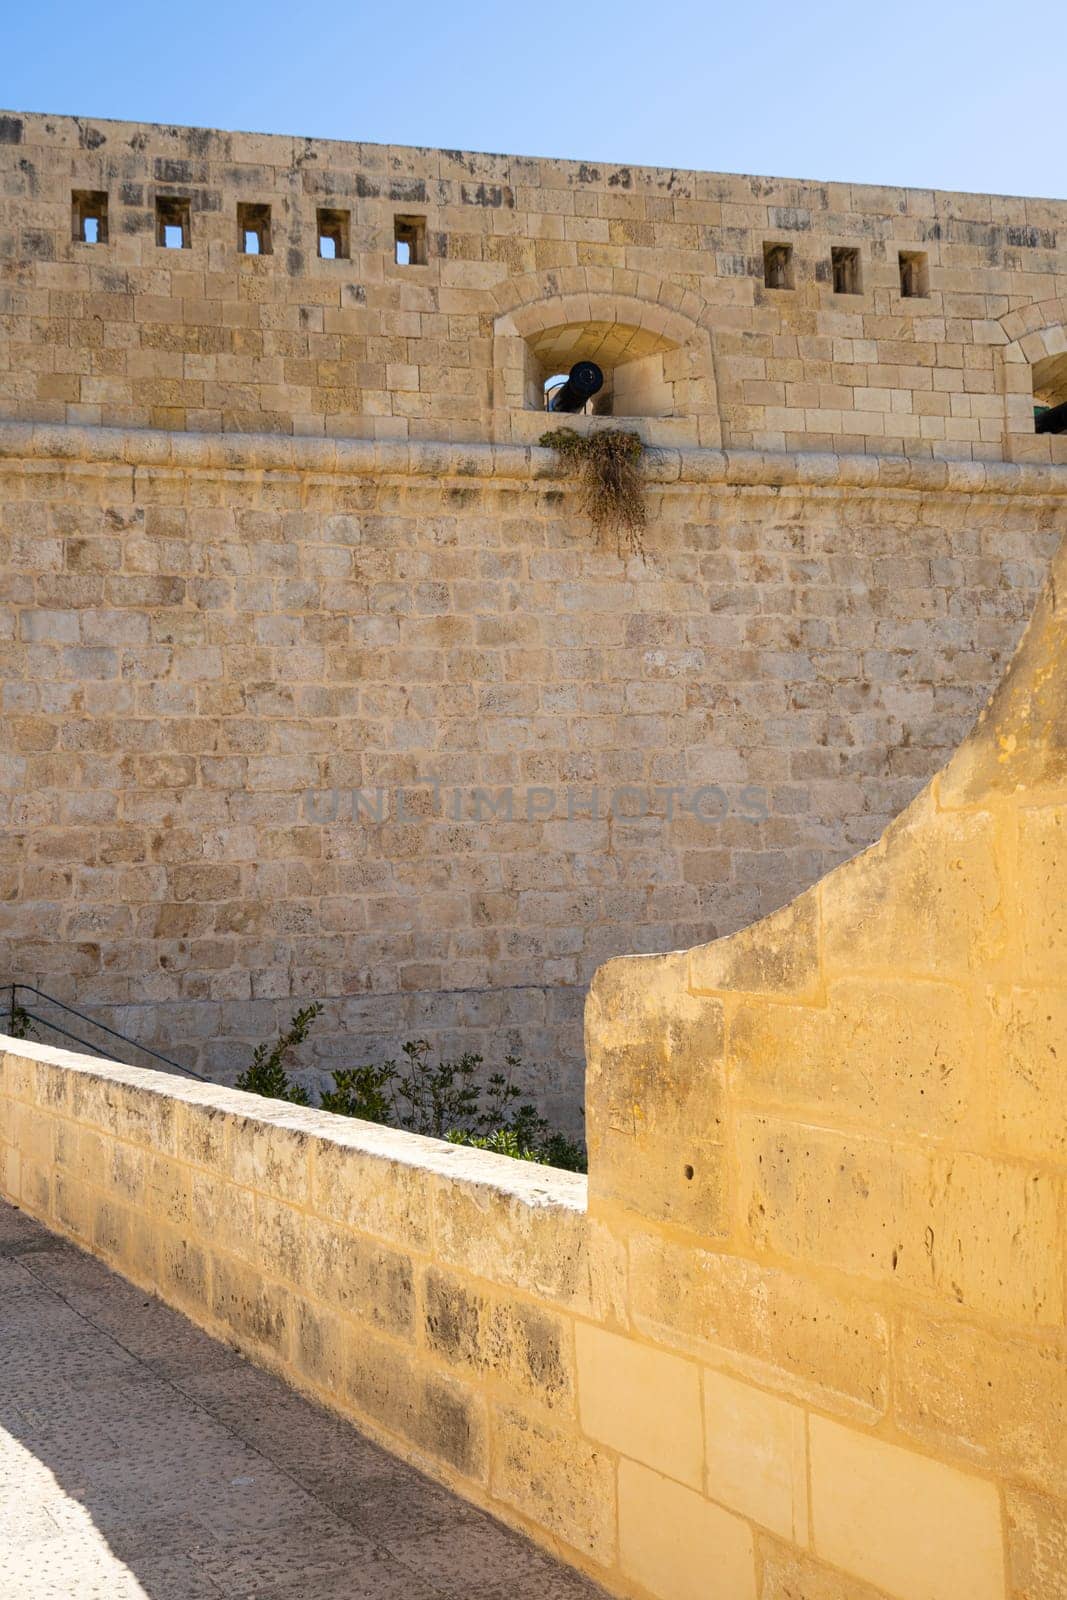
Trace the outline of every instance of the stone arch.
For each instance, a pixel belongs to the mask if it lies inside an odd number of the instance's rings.
[[[541,415],[531,406],[531,386],[536,386],[545,351],[594,358],[606,350],[625,361],[660,355],[674,396],[668,410],[654,413],[659,420],[646,429],[653,441],[720,446],[721,432],[707,302],[695,293],[633,272],[568,270],[524,275],[499,286],[493,332],[492,414],[494,439],[523,439],[542,427]]]
[[[1000,319],[1005,341],[1001,351],[1002,386],[1005,404],[1004,454],[1007,460],[1053,462],[1067,465],[1067,435],[1037,435],[1034,430],[1035,368],[1062,356],[1067,368],[1067,297],[1047,299],[1009,313]]]

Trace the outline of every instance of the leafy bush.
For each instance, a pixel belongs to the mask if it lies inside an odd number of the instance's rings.
[[[512,1054],[505,1057],[506,1071],[491,1073],[483,1084],[480,1080],[483,1057],[469,1052],[454,1060],[434,1060],[430,1044],[423,1039],[404,1043],[401,1061],[333,1070],[333,1087],[321,1091],[320,1104],[325,1110],[522,1159],[575,1171],[586,1171],[587,1159],[583,1145],[552,1129],[532,1104],[522,1103],[522,1092],[515,1080],[522,1075],[522,1061]],[[237,1081],[238,1088],[303,1105],[311,1104],[307,1091],[290,1079],[284,1065],[287,1052],[303,1040],[322,1007],[317,1003],[294,1015],[290,1028],[272,1047],[258,1046],[249,1069]]]
[[[290,1079],[285,1067],[285,1060],[289,1053],[304,1041],[313,1023],[323,1010],[322,1004],[316,1002],[297,1012],[291,1019],[289,1028],[271,1045],[265,1042],[255,1048],[251,1065],[236,1081],[236,1088],[250,1092],[300,1105],[310,1105],[310,1097],[306,1089]]]
[[[6,1031],[10,1037],[21,1040],[35,1040],[40,1039],[36,1020],[23,1006],[13,999]]]

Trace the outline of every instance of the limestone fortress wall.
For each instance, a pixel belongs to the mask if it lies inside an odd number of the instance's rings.
[[[656,418],[649,432],[672,444],[982,459],[1067,460],[1063,438],[1033,437],[1030,363],[1053,358],[1044,382],[1058,394],[1067,380],[1055,367],[1063,346],[1059,300],[1067,291],[1067,203],[687,172],[11,114],[1,120],[5,411],[26,419],[128,427],[466,441],[537,439],[538,381],[584,353],[596,355],[612,377],[616,413]]]
[[[581,1094],[580,1011],[593,970],[608,956],[704,943],[778,907],[878,834],[957,745],[1014,645],[1063,526],[1067,436],[1035,432],[1034,407],[1067,399],[1067,204],[579,164],[10,114],[0,117],[0,505],[4,582],[2,978],[35,983],[201,1069],[228,1076],[301,999],[327,1000],[308,1069],[387,1054],[414,1035],[536,1063],[552,1114],[573,1120]],[[541,449],[544,381],[582,355],[606,369],[605,415],[573,419],[579,430],[634,426],[650,445],[644,556],[597,542],[553,453]]]

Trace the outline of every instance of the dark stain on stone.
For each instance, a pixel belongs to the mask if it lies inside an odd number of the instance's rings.
[[[388,198],[393,201],[426,203],[426,186],[424,181],[420,179],[399,179],[390,183],[388,191]]]
[[[477,1359],[479,1347],[480,1309],[476,1300],[458,1284],[435,1272],[426,1281],[426,1331],[429,1344],[450,1359],[471,1363]]]
[[[23,122],[21,118],[10,116],[0,116],[0,144],[18,144],[22,142],[23,128]]]
[[[513,208],[515,203],[513,189],[507,185],[501,185],[480,183],[476,185],[461,184],[461,199],[464,204],[493,208]]]
[[[423,1389],[422,1419],[425,1445],[468,1476],[476,1475],[478,1464],[478,1449],[467,1404],[463,1397],[436,1378],[428,1378]]]

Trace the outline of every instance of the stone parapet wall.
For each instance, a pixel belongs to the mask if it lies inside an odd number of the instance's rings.
[[[405,1039],[424,1036],[443,1049],[523,1054],[552,1118],[576,1127],[582,1091],[581,1003],[595,966],[616,953],[687,946],[771,911],[879,833],[960,739],[1015,641],[1058,536],[1067,475],[1052,466],[662,449],[648,461],[645,557],[596,543],[552,452],[515,446],[282,439],[11,423],[0,425],[0,532],[7,586],[0,786],[6,828],[0,930],[0,980],[32,983],[194,1068],[225,1079],[307,999],[327,1003],[302,1062],[310,1082],[329,1067],[395,1054]]]
[[[634,360],[617,391],[652,412],[635,423],[659,443],[975,459],[1064,460],[1064,438],[1033,435],[1031,364],[1062,352],[1067,204],[1057,201],[652,169],[11,113],[0,116],[0,372],[4,413],[31,420],[190,430],[462,441],[536,439],[540,386],[568,353]],[[269,209],[268,253],[244,254],[241,206]],[[159,206],[185,208],[185,248],[163,248]],[[789,248],[789,287],[767,287],[766,251]],[[105,238],[87,243],[80,218],[106,195]],[[321,210],[340,228],[340,259],[320,258]],[[850,293],[834,282],[833,253],[855,252]],[[397,263],[395,241],[414,222],[420,239],[410,264]],[[912,299],[902,293],[901,255],[923,258]]]

